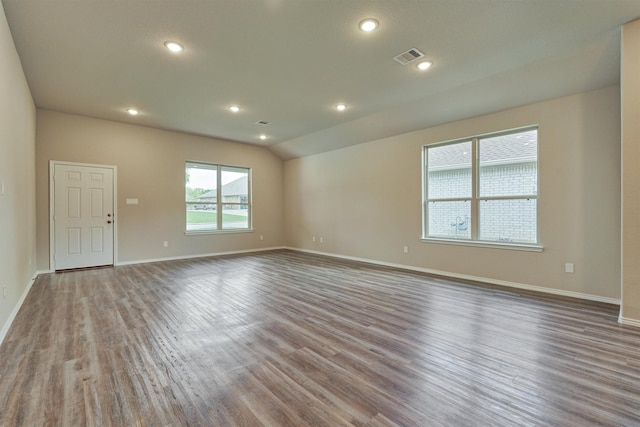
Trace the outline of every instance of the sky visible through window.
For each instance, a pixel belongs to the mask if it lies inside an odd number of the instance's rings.
[[[189,181],[186,186],[190,188],[199,188],[216,189],[215,182],[212,182],[211,177],[211,172],[216,173],[210,169],[189,168]],[[233,172],[225,170],[222,176],[222,184],[224,185],[244,176],[246,174]]]

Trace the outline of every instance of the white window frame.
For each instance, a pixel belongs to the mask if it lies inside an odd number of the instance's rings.
[[[185,161],[185,172],[190,167],[200,167],[204,169],[216,170],[216,202],[207,204],[216,204],[216,229],[192,230],[187,229],[187,223],[186,212],[184,221],[185,227],[185,234],[189,235],[212,234],[225,234],[253,232],[252,224],[252,169],[248,167],[219,164],[215,164],[197,161]],[[247,202],[224,202],[222,196],[222,172],[224,168],[241,169],[247,171]],[[247,206],[248,224],[247,228],[222,228],[223,222],[223,205],[228,205]],[[188,202],[185,197],[185,207],[189,205],[202,204],[202,202]],[[185,189],[185,195],[186,197],[186,180],[183,184]]]
[[[479,190],[480,159],[478,153],[481,139],[519,133],[534,130],[538,131],[538,143],[540,134],[538,124],[507,130],[483,134],[452,140],[423,145],[422,160],[422,182],[423,190],[422,213],[422,236],[421,241],[428,243],[438,243],[454,245],[473,246],[541,252],[543,248],[540,242],[539,211],[540,190],[539,181],[540,177],[539,156],[539,143],[536,155],[536,181],[537,194],[510,196],[480,197]],[[521,200],[524,199],[536,199],[536,242],[532,243],[497,242],[479,239],[479,202],[486,200]],[[471,156],[471,184],[472,192],[471,197],[437,198],[429,199],[428,194],[428,149],[460,143],[471,142],[472,151]],[[470,229],[470,239],[460,238],[429,237],[428,203],[431,201],[469,201],[471,205],[469,225]]]

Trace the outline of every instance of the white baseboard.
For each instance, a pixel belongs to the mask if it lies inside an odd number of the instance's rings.
[[[41,272],[36,272],[32,278],[26,286],[23,292],[7,320],[0,331],[0,346],[7,335],[10,328],[25,300],[33,284],[40,273]]]
[[[622,316],[619,316],[618,321],[620,324],[638,327],[640,327],[640,320],[626,318]]]
[[[274,247],[251,249],[235,251],[215,252],[217,253],[198,254],[170,257],[151,259],[138,260],[132,261],[117,262],[115,265],[118,266],[130,265],[166,261],[181,260],[186,259],[199,258],[219,256],[251,253],[287,249],[282,246],[277,246],[279,247]]]
[[[402,264],[392,263],[364,258],[355,257],[323,252],[291,247],[286,247],[285,249],[349,260],[402,269],[458,279],[465,280],[474,281],[501,286],[527,290],[594,301],[607,303],[617,305],[621,305],[621,299],[611,298],[595,295],[538,286],[520,283],[475,276],[431,269]]]

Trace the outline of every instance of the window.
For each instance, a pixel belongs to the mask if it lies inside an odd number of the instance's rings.
[[[424,237],[428,239],[438,239],[521,245],[538,245],[537,214],[538,184],[538,128],[531,127],[424,146]]]
[[[202,163],[186,162],[185,190],[186,210],[186,232],[205,232],[231,230],[248,230],[251,226],[251,181],[250,169],[246,168]]]

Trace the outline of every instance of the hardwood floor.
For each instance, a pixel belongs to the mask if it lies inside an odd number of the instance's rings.
[[[286,251],[145,264],[39,276],[0,349],[0,426],[345,426],[530,426],[640,425],[640,330],[617,323],[617,306],[446,280],[411,272]]]

